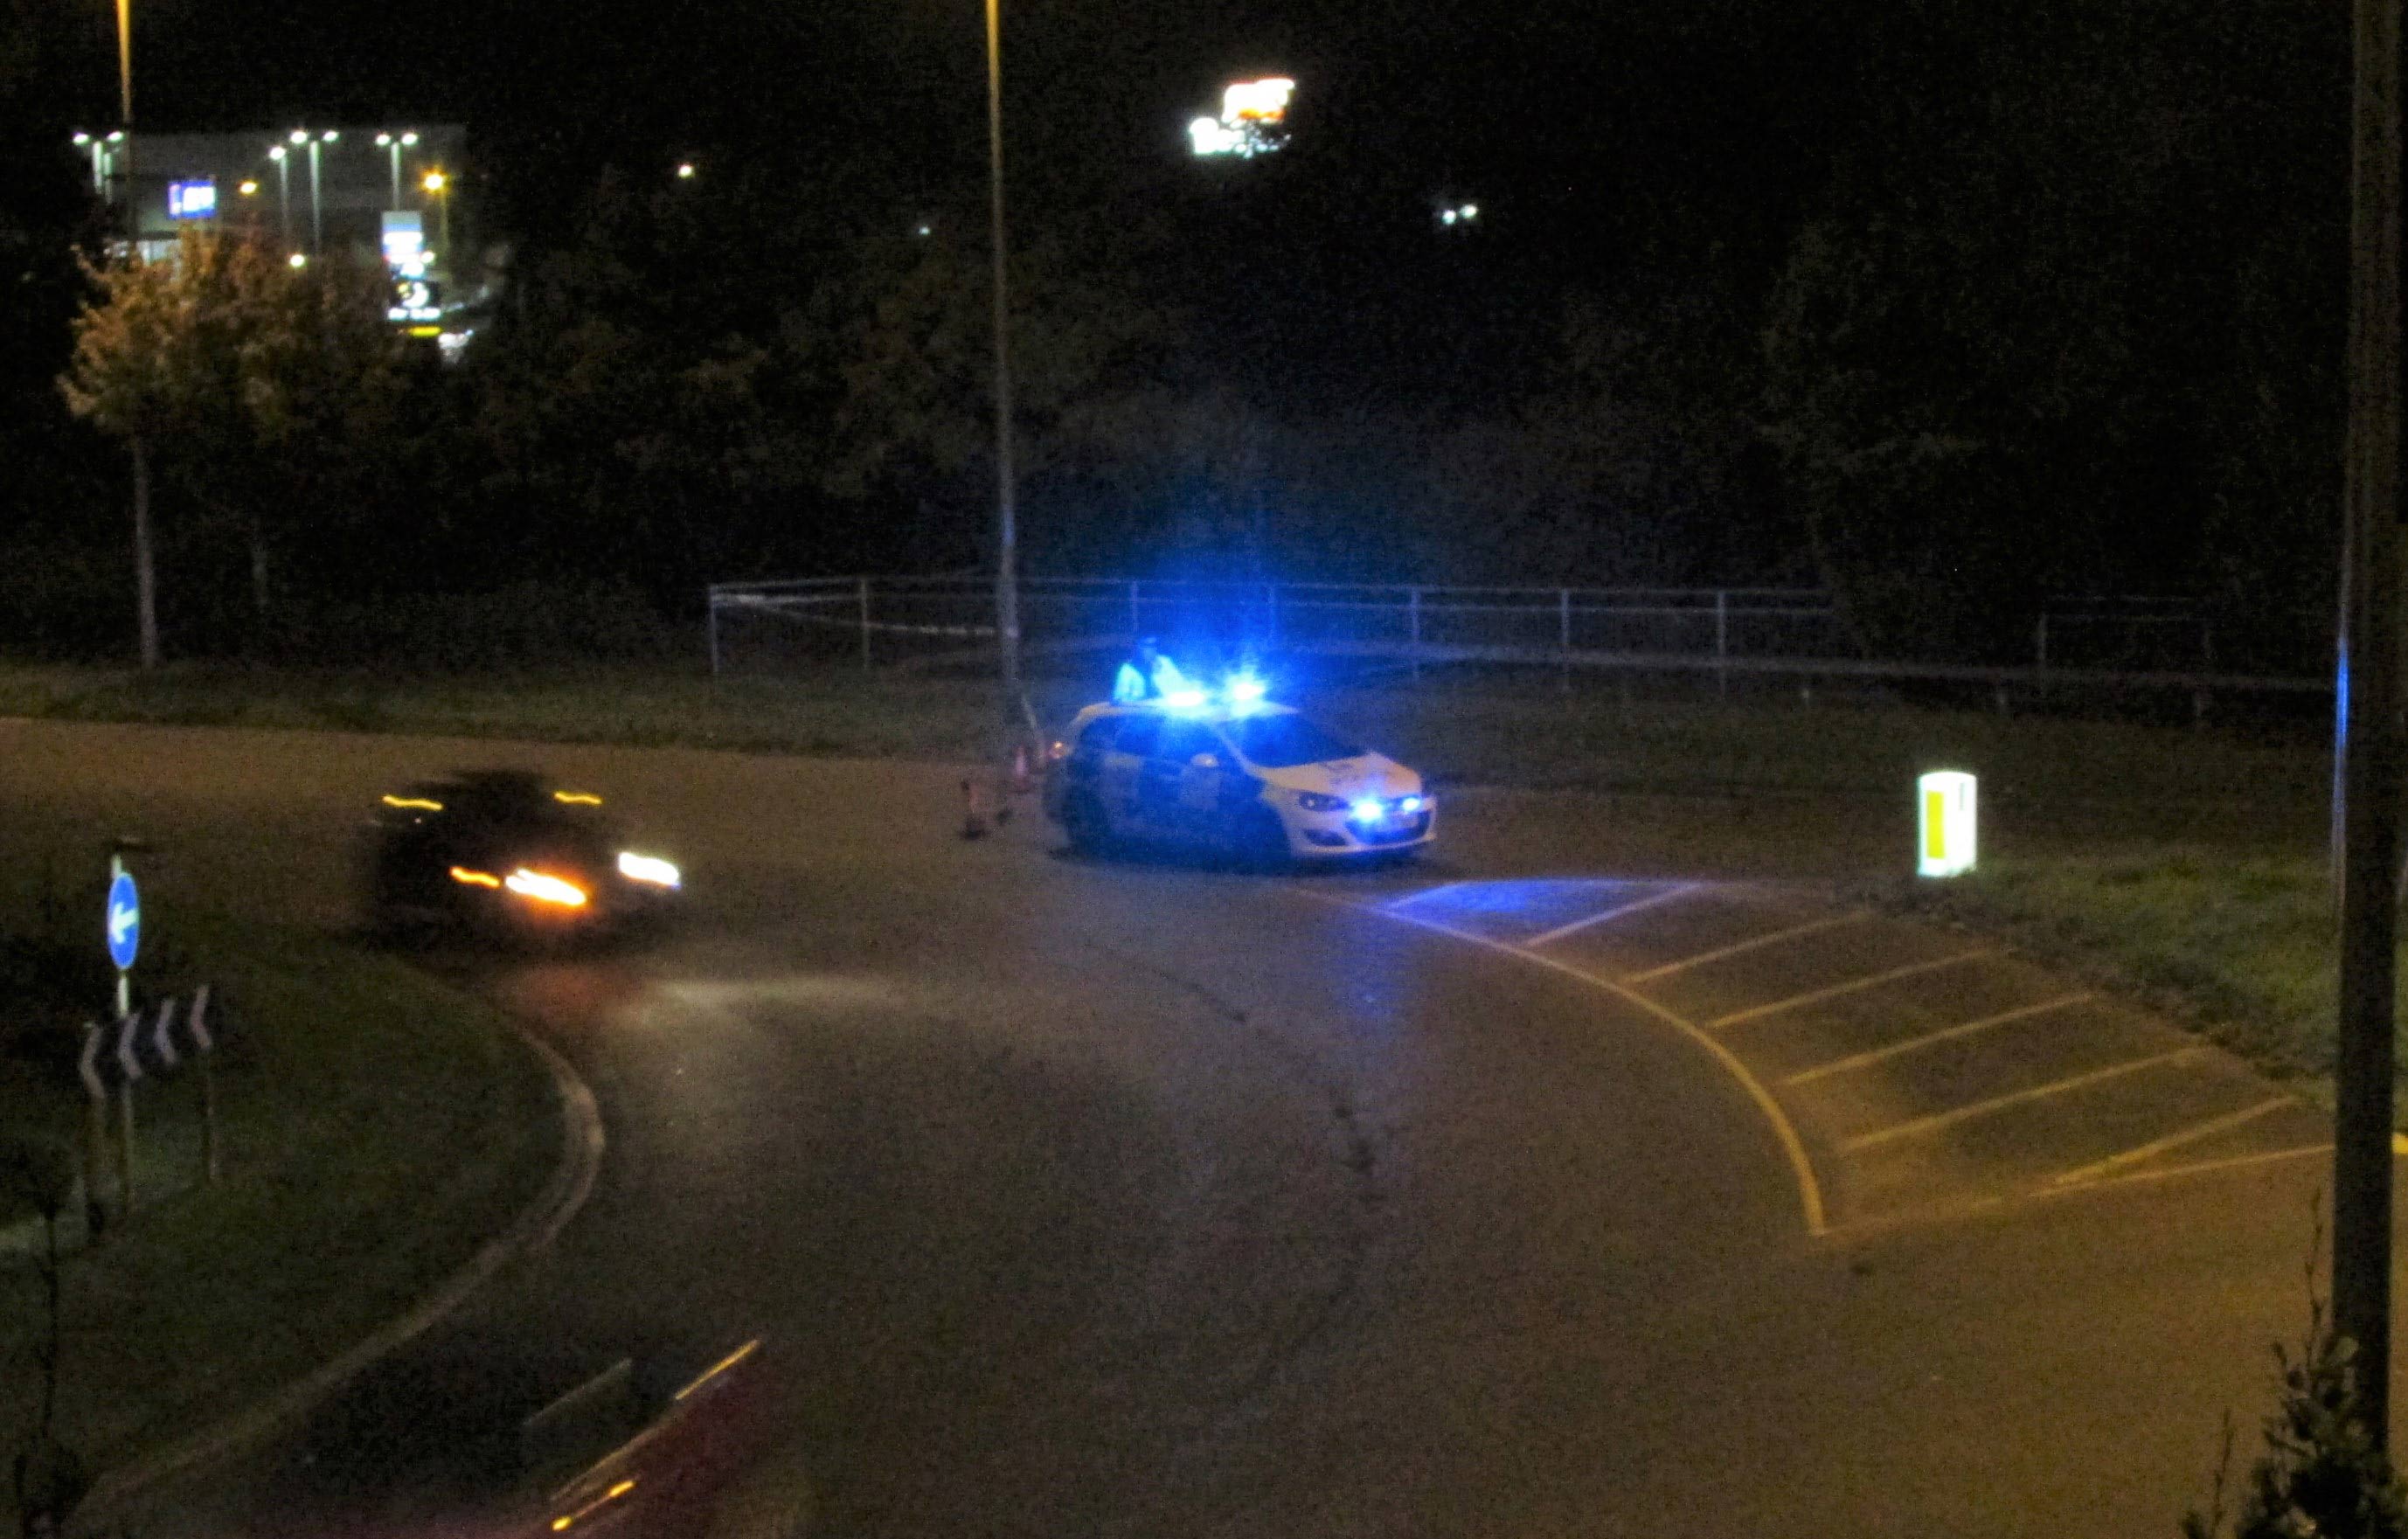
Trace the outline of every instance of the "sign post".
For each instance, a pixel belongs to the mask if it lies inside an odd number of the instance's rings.
[[[139,952],[140,913],[137,886],[123,862],[123,842],[110,853],[110,880],[106,905],[105,929],[108,956],[117,972],[116,1004],[120,1031],[118,1056],[126,1072],[120,1097],[119,1189],[122,1212],[130,1215],[133,1208],[133,1081],[140,1073],[132,1052],[135,1021],[132,1011],[129,973]]]

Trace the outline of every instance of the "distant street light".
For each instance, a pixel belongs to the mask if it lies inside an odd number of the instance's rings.
[[[270,147],[267,152],[268,157],[276,165],[279,174],[280,191],[280,225],[282,243],[289,250],[293,244],[292,218],[289,178],[290,164],[286,146],[280,144]]]
[[[420,184],[425,192],[437,200],[439,208],[439,241],[437,264],[447,278],[452,275],[451,251],[449,178],[441,169],[434,169],[427,172]]]
[[[76,132],[71,140],[76,146],[86,150],[92,164],[95,195],[106,201],[108,194],[108,172],[110,156],[106,139],[84,132]]]
[[[403,147],[417,145],[419,135],[412,130],[397,135],[390,133],[379,133],[376,143],[389,150],[391,180],[391,207],[396,210],[401,208],[401,188],[400,157]]]
[[[337,141],[339,136],[338,131],[329,130],[313,136],[307,136],[309,163],[312,222],[311,255],[321,254],[322,250],[322,211],[321,168],[321,150],[322,146]]]
[[[676,177],[681,179],[691,179],[696,175],[696,167],[693,162],[681,162],[677,166],[675,172]]]

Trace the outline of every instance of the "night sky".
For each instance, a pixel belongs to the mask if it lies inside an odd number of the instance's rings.
[[[1687,6],[1675,22],[1658,6],[1546,3],[1491,8],[1414,0],[1197,0],[1191,4],[1017,0],[1004,7],[1012,147],[1032,177],[1079,163],[1125,176],[1176,162],[1187,117],[1212,107],[1226,78],[1273,69],[1297,78],[1297,142],[1381,200],[1458,191],[1563,250],[1595,252],[1667,189],[1706,190],[1735,211],[1780,198],[1793,148],[1818,111],[1813,50],[1831,35],[1774,6]],[[580,182],[595,165],[699,151],[751,157],[839,153],[870,137],[938,176],[973,172],[982,164],[982,50],[980,0],[867,0],[570,7],[325,0],[303,7],[260,0],[135,0],[137,119],[152,130],[258,128],[291,123],[459,120],[558,181]],[[108,117],[115,78],[107,7],[91,5],[89,116]]]

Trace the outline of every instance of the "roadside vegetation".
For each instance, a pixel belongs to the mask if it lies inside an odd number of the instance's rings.
[[[100,1184],[111,1218],[98,1243],[86,1243],[79,1190],[60,1222],[62,1332],[52,1436],[86,1471],[111,1468],[210,1425],[316,1368],[423,1298],[529,1203],[557,1161],[559,1118],[548,1077],[489,1010],[412,968],[317,933],[178,908],[150,916],[136,973],[138,1002],[212,984],[222,1180],[202,1181],[199,1080],[190,1072],[136,1090],[134,1215],[117,1215],[113,1174]],[[98,939],[98,891],[62,904],[52,883],[0,891],[0,976],[11,1003],[0,1024],[0,1134],[13,1176],[41,1149],[57,1167],[78,1164],[86,1104],[74,1063],[80,1021],[106,1013],[110,984]],[[0,1453],[35,1447],[42,1419],[47,1328],[43,1221],[22,1179],[0,1180]]]

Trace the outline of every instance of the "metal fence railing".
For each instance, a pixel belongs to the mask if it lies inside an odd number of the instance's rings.
[[[1024,653],[1034,660],[1127,647],[1140,634],[1159,634],[1172,650],[1209,655],[1300,653],[1415,673],[1438,665],[1531,666],[1706,677],[1723,692],[1738,682],[1784,679],[1809,690],[1815,680],[1879,685],[1914,681],[1985,687],[1999,695],[2075,691],[2188,695],[2196,714],[2215,695],[2306,696],[2330,691],[2329,680],[2228,674],[2216,669],[2213,629],[2190,600],[2111,595],[2051,599],[2037,620],[2029,665],[1975,666],[1864,657],[1850,642],[1830,596],[1819,591],[1762,588],[1681,589],[1197,582],[1137,579],[1024,578],[1020,591]],[[708,591],[708,643],[712,672],[773,672],[800,665],[924,666],[980,658],[994,649],[994,588],[989,577],[850,577],[713,585]]]

